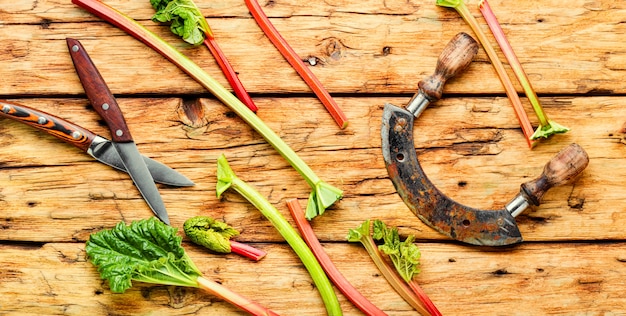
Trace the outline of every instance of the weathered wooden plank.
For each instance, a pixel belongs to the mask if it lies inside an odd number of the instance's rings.
[[[470,30],[454,11],[438,7],[431,1],[395,1],[341,2],[330,5],[320,1],[303,6],[298,2],[273,2],[266,10],[272,21],[303,59],[311,62],[314,72],[331,93],[412,93],[419,80],[432,73],[436,59],[445,43],[457,32]],[[158,94],[207,93],[204,89],[147,47],[116,29],[67,2],[61,4],[56,1],[21,1],[18,7],[0,10],[0,21],[4,21],[0,33],[0,73],[4,83],[0,87],[0,95],[62,95],[83,93],[65,50],[64,38],[74,37],[84,42],[115,94],[137,93]],[[501,1],[493,1],[493,6],[536,90],[541,94],[625,93],[624,86],[620,83],[625,75],[626,52],[622,46],[622,39],[626,33],[626,9],[622,3],[608,0],[589,2],[579,0],[566,6],[577,9],[564,12],[562,2],[551,2],[538,5],[531,1],[519,1],[514,5]],[[248,90],[254,93],[309,93],[309,89],[262,33],[241,1],[215,4],[206,2],[202,8],[206,15],[216,16],[209,21],[222,48]],[[189,47],[169,34],[166,26],[158,26],[149,20],[152,11],[147,2],[106,1],[111,5],[129,14],[182,50],[223,84],[227,83],[207,49]],[[502,93],[503,89],[485,55],[481,49],[477,60],[463,77],[450,83],[446,91],[467,94]]]
[[[626,246],[623,242],[600,244],[528,244],[515,248],[489,252],[478,248],[447,244],[419,244],[422,254],[422,271],[417,281],[444,315],[498,315],[577,314],[582,312],[589,315],[620,314],[625,311],[624,276],[626,269],[624,253]],[[84,243],[49,243],[39,247],[2,244],[0,248],[3,254],[0,258],[0,311],[7,315],[84,315],[135,315],[139,312],[160,315],[206,314],[239,315],[243,313],[210,295],[197,290],[137,283],[124,294],[111,294],[107,282],[100,280],[96,270],[85,258]],[[306,271],[291,250],[285,244],[255,244],[268,252],[267,257],[257,263],[232,255],[223,256],[210,254],[191,244],[184,244],[190,256],[206,276],[284,315],[324,315],[323,304]],[[391,315],[415,315],[414,311],[397,295],[380,275],[361,246],[341,243],[324,244],[327,252],[338,268],[362,294]],[[361,315],[342,295],[338,294],[345,315]]]
[[[526,240],[596,240],[625,238],[623,228],[626,224],[623,180],[626,175],[624,133],[619,131],[626,117],[623,97],[578,97],[574,98],[545,98],[544,103],[553,119],[571,127],[572,131],[545,141],[532,151],[526,147],[511,108],[505,98],[447,98],[429,108],[416,123],[415,134],[419,158],[427,175],[446,194],[464,204],[486,209],[500,208],[518,192],[521,183],[538,176],[547,161],[570,142],[577,142],[589,152],[591,163],[576,184],[553,189],[546,195],[542,206],[521,215],[518,220]],[[159,186],[175,227],[189,217],[200,214],[213,214],[244,230],[243,239],[255,241],[281,241],[280,237],[256,210],[235,193],[227,194],[223,202],[215,198],[215,159],[224,152],[241,179],[248,181],[288,217],[284,203],[291,198],[307,199],[309,188],[297,172],[253,131],[216,100],[203,99],[199,102],[185,102],[175,98],[163,99],[121,98],[120,104],[140,149],[144,154],[167,164],[191,178],[197,185],[191,188]],[[46,241],[84,240],[89,232],[118,222],[149,217],[151,213],[126,175],[96,162],[76,149],[21,123],[0,119],[0,200],[0,238],[5,240]],[[409,98],[338,98],[353,122],[346,130],[339,130],[323,108],[310,98],[258,98],[259,116],[288,143],[321,178],[345,190],[345,198],[323,216],[314,221],[322,240],[344,240],[346,232],[368,218],[382,218],[417,234],[419,238],[428,240],[445,238],[423,224],[410,213],[396,193],[384,167],[380,145],[380,123],[384,101],[401,104]],[[82,99],[20,99],[22,103],[59,115],[108,137],[108,132]]]

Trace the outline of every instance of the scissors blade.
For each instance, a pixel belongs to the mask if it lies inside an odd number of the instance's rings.
[[[160,194],[148,169],[134,142],[112,142],[119,155],[126,169],[142,196],[158,218],[165,223],[169,225],[170,223],[167,211]]]
[[[89,100],[93,108],[105,121],[111,131],[111,139],[125,167],[145,201],[160,220],[169,225],[169,218],[164,203],[151,175],[132,137],[121,110],[109,88],[84,48],[78,40],[67,38],[67,43],[74,66]]]
[[[172,186],[183,187],[196,185],[195,183],[181,173],[160,162],[142,155],[144,162],[148,168],[153,179],[156,182]],[[89,154],[98,161],[121,171],[128,173],[124,164],[118,152],[112,142],[101,136],[97,136],[92,142],[87,152]]]

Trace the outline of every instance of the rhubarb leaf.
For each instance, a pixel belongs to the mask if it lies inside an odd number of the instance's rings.
[[[149,283],[195,287],[199,286],[197,280],[201,273],[181,246],[181,237],[176,235],[176,229],[166,225],[154,217],[146,220],[136,221],[127,226],[122,222],[118,223],[113,229],[101,231],[91,235],[86,244],[86,252],[92,263],[97,266],[102,279],[107,279],[112,292],[121,293],[132,286],[132,280]]]
[[[373,224],[373,238],[376,240],[381,240],[385,243],[378,246],[379,250],[389,256],[400,276],[408,283],[420,272],[420,260],[421,254],[419,249],[413,242],[415,237],[412,235],[408,236],[404,241],[400,241],[397,227],[388,228],[381,220],[375,220]]]
[[[207,216],[196,216],[185,221],[183,228],[186,235],[193,242],[197,244],[219,253],[230,253],[231,249],[230,238],[240,235],[238,231],[225,223]]]
[[[150,0],[151,5],[157,10],[156,14],[152,17],[153,22],[171,23],[170,28],[173,33],[183,38],[188,43],[195,45],[199,45],[203,43],[205,38],[205,34],[211,32],[207,22],[193,1],[189,0]]]

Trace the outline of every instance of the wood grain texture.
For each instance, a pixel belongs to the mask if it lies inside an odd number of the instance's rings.
[[[436,59],[446,42],[459,31],[472,32],[455,11],[435,6],[434,1],[341,1],[331,4],[321,1],[308,1],[305,7],[295,0],[261,4],[275,26],[304,60],[309,61],[315,74],[331,93],[412,93],[420,79],[432,73]],[[64,43],[65,37],[73,37],[82,41],[114,93],[206,93],[203,89],[171,64],[145,46],[121,31],[65,1],[38,1],[20,0],[16,9],[2,9],[0,19],[4,24],[0,31],[0,76],[7,80],[0,88],[0,95],[41,94],[82,94],[77,78],[72,80],[73,69]],[[620,83],[626,75],[626,52],[623,47],[623,38],[626,34],[626,8],[623,2],[607,0],[595,1],[578,0],[565,3],[557,1],[539,4],[523,1],[513,6],[504,1],[490,2],[531,81],[539,94],[625,93],[624,85]],[[267,39],[251,17],[242,1],[198,2],[224,52],[249,92],[310,93],[308,88]],[[147,1],[107,1],[106,3],[137,20],[181,50],[226,86],[226,81],[209,51],[201,47],[193,48],[173,36],[166,26],[159,26],[149,20],[153,11]],[[476,61],[463,79],[450,82],[445,91],[457,93],[504,93],[503,89],[482,48]],[[151,80],[134,80],[135,76]]]
[[[591,244],[528,244],[509,250],[489,251],[450,244],[419,244],[423,256],[419,283],[444,315],[479,315],[508,313],[516,315],[559,314],[577,314],[584,310],[584,314],[603,315],[622,310],[626,295],[622,290],[626,285],[623,276],[626,271],[624,252],[626,247],[625,243],[606,243],[597,245]],[[0,245],[3,255],[0,259],[0,307],[5,315],[32,315],[36,314],[59,315],[135,315],[144,313],[154,315],[180,315],[195,314],[244,315],[233,307],[198,289],[151,285],[137,282],[123,294],[112,294],[108,288],[108,283],[99,279],[96,269],[86,261],[83,244],[48,243],[40,247]],[[193,244],[183,244],[191,257],[206,277],[234,289],[283,315],[324,315],[324,308],[308,274],[292,251],[285,244],[255,244],[269,253],[267,257],[255,263],[235,255],[218,255],[207,253]],[[380,275],[362,247],[358,245],[338,244],[324,244],[326,251],[346,278],[370,300],[390,315],[415,315],[414,311],[399,297]],[[342,295],[338,294],[345,315],[361,315]]]
[[[258,115],[325,181],[344,190],[344,198],[311,224],[335,264],[364,295],[392,316],[417,314],[383,280],[362,247],[345,242],[347,231],[371,217],[399,227],[401,235],[415,234],[422,253],[422,270],[418,281],[444,315],[626,315],[626,243],[626,106],[626,52],[623,39],[626,34],[625,1],[585,0],[543,2],[491,0],[491,5],[550,117],[573,130],[541,142],[534,150],[528,150],[512,108],[482,48],[468,70],[445,85],[443,99],[431,105],[415,123],[415,149],[426,174],[441,191],[463,204],[485,209],[500,209],[519,192],[519,185],[538,176],[548,160],[570,143],[578,143],[588,152],[591,163],[576,182],[549,190],[541,206],[525,211],[516,219],[526,243],[512,248],[492,249],[461,245],[432,230],[409,211],[395,191],[385,169],[381,150],[380,129],[384,103],[406,105],[420,80],[432,74],[442,48],[458,31],[472,32],[457,13],[423,0],[260,1],[271,21],[332,94],[351,122],[341,131],[309,89],[266,38],[248,12],[243,1],[195,1],[206,16],[223,51],[259,107]],[[208,253],[185,240],[184,246],[205,274],[284,315],[323,315],[325,308],[306,271],[269,222],[237,193],[226,192],[221,200],[216,198],[216,158],[224,153],[237,174],[260,192],[290,221],[285,201],[297,197],[303,203],[311,190],[297,172],[251,128],[181,71],[141,43],[65,0],[19,0],[0,9],[0,97],[57,115],[109,138],[109,129],[89,105],[68,54],[65,39],[70,36],[82,42],[117,98],[140,152],[187,175],[197,186],[182,188],[158,185],[174,227],[180,228],[189,216],[212,215],[242,230],[237,240],[253,244],[269,253],[257,264],[235,255],[220,256]],[[0,129],[0,315],[242,315],[231,306],[199,290],[139,284],[123,294],[112,294],[85,257],[84,243],[92,232],[153,215],[127,175],[101,164],[74,147],[22,123],[1,118]],[[208,50],[190,47],[170,34],[167,27],[149,21],[153,11],[148,1],[106,0],[108,4],[134,18],[188,55],[221,83],[228,84]],[[360,314],[344,297],[338,294],[345,315]],[[521,99],[534,127],[538,123],[527,100]],[[466,3],[481,22],[475,0]]]

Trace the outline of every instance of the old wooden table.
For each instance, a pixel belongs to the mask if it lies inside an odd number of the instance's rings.
[[[370,217],[399,227],[401,235],[415,234],[422,253],[422,272],[417,279],[444,315],[537,315],[552,314],[607,315],[626,314],[626,106],[626,2],[610,0],[538,1],[490,1],[550,117],[573,130],[542,142],[534,150],[528,150],[504,90],[482,48],[468,71],[447,84],[444,99],[428,108],[415,125],[416,149],[427,174],[442,191],[461,203],[485,209],[500,208],[517,193],[520,184],[538,175],[549,158],[573,141],[587,150],[591,162],[577,182],[549,191],[542,206],[528,211],[516,218],[526,242],[518,246],[502,249],[474,247],[453,242],[420,222],[401,201],[387,175],[381,155],[380,126],[384,102],[404,105],[415,91],[417,82],[432,72],[441,48],[459,31],[472,32],[456,12],[422,0],[260,1],[268,17],[334,96],[351,121],[348,128],[340,130],[318,100],[259,29],[242,0],[195,1],[206,16],[223,50],[261,110],[257,113],[322,179],[345,190],[345,198],[311,224],[335,264],[366,297],[391,315],[416,314],[389,286],[360,246],[345,242],[347,231]],[[125,33],[65,0],[3,0],[0,12],[0,97],[51,112],[108,137],[108,131],[90,108],[67,52],[66,37],[80,39],[118,99],[141,152],[176,169],[197,183],[190,188],[159,187],[174,226],[180,228],[188,217],[204,214],[223,219],[243,232],[237,239],[268,251],[267,257],[256,264],[237,255],[214,255],[185,240],[184,247],[206,275],[284,315],[323,315],[326,310],[304,267],[267,220],[238,194],[227,192],[222,200],[216,199],[216,158],[224,153],[237,173],[257,189],[289,219],[285,201],[298,197],[303,204],[310,190],[297,172],[240,118],[167,60]],[[212,296],[194,289],[138,284],[124,294],[113,294],[86,257],[83,244],[92,232],[152,216],[128,176],[96,162],[76,148],[25,125],[6,119],[0,119],[0,315],[171,315],[194,314],[234,315],[243,313]],[[106,0],[108,4],[134,18],[188,55],[221,83],[228,84],[208,50],[190,47],[170,34],[168,28],[149,21],[153,11],[148,1]],[[357,316],[360,312],[338,293],[345,314]],[[474,0],[467,4],[486,30]],[[538,123],[526,99],[522,98],[531,119]]]

